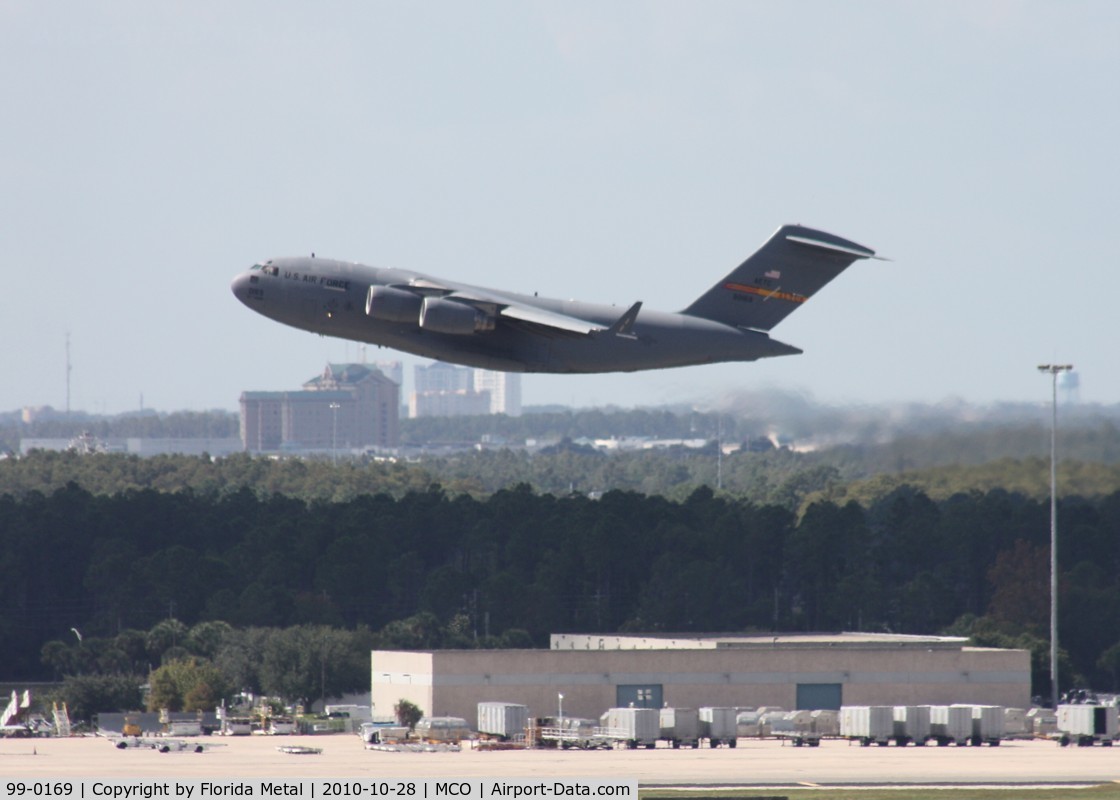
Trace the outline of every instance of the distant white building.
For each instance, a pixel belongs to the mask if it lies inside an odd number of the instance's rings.
[[[490,397],[488,393],[461,390],[460,391],[426,392],[414,392],[409,396],[409,418],[439,416],[474,416],[490,414]]]
[[[463,392],[473,390],[472,369],[456,366],[439,361],[426,365],[414,365],[414,392],[420,394],[443,392]]]
[[[520,375],[459,367],[441,362],[435,362],[429,365],[414,366],[414,390],[409,397],[409,417],[480,415],[502,413],[512,416],[520,416],[521,409]]]
[[[24,438],[20,440],[20,453],[25,456],[32,450],[63,451],[73,450],[82,453],[104,452],[127,453],[144,457],[169,454],[224,456],[244,450],[241,438],[155,438],[119,437],[102,440],[86,435],[72,438]]]
[[[489,414],[505,414],[509,416],[521,416],[521,373],[514,373],[475,369],[473,376],[473,386],[476,393],[489,392]]]

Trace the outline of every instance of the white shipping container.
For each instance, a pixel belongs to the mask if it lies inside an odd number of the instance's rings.
[[[1026,716],[1024,709],[1006,707],[1004,710],[1004,730],[1005,736],[1012,737],[1018,737],[1023,736],[1029,733]]]
[[[612,708],[606,713],[607,725],[613,737],[621,738],[627,741],[651,745],[655,743],[660,734],[660,717],[658,709],[640,708]]]
[[[972,736],[972,711],[970,706],[930,706],[931,735],[937,740],[939,745],[954,743],[959,745],[968,743]]]
[[[840,736],[861,740],[865,744],[872,742],[887,743],[894,734],[894,710],[892,706],[843,706],[840,710]]]
[[[733,742],[738,734],[736,709],[729,707],[703,707],[698,710],[701,724],[701,735],[708,739]]]
[[[996,744],[1004,737],[1004,708],[1000,706],[974,705],[972,709],[974,743],[985,742]]]
[[[1057,711],[1057,730],[1081,737],[1091,737],[1102,740],[1116,738],[1118,730],[1118,709],[1114,706],[1108,706],[1084,704],[1059,705]]]
[[[659,738],[666,739],[676,742],[695,742],[699,737],[699,714],[696,709],[667,707],[660,709],[659,716],[660,733]]]
[[[528,707],[521,704],[502,702],[479,702],[477,707],[478,719],[478,732],[509,739],[523,734],[528,725]]]
[[[909,740],[923,745],[930,737],[931,733],[930,711],[928,706],[894,706],[894,733],[896,740],[903,744]]]

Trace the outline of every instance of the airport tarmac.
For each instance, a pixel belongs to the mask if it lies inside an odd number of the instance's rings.
[[[447,753],[397,753],[366,750],[360,738],[353,735],[276,737],[202,737],[194,741],[216,746],[203,752],[161,753],[148,749],[117,750],[109,740],[93,737],[61,739],[0,739],[0,774],[6,778],[169,778],[217,780],[239,778],[301,779],[308,778],[587,778],[636,780],[640,786],[821,786],[1094,784],[1120,780],[1120,747],[1062,748],[1048,741],[1007,741],[998,747],[862,747],[839,740],[825,740],[819,748],[796,747],[773,740],[740,739],[737,748],[592,751],[521,750],[483,751],[468,749]],[[323,748],[319,755],[291,755],[276,750],[281,744]]]

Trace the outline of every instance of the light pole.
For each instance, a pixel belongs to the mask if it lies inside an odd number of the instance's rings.
[[[1057,607],[1058,585],[1057,539],[1056,479],[1057,386],[1057,378],[1060,373],[1072,370],[1073,365],[1044,364],[1037,367],[1040,372],[1049,374],[1052,379],[1052,410],[1050,476],[1050,571],[1051,616],[1050,625],[1050,666],[1052,686],[1051,697],[1053,710],[1057,711],[1059,694],[1058,681],[1058,618]]]
[[[562,705],[564,697],[563,693],[558,693],[558,726],[560,730],[561,741],[563,741],[563,707]]]
[[[332,423],[332,463],[336,465],[337,463],[337,418],[340,405],[338,402],[330,402],[329,407],[332,411],[333,418]]]

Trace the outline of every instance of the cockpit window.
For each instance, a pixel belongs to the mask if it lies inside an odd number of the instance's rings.
[[[278,267],[268,264],[264,265],[256,264],[251,267],[250,271],[260,271],[269,276],[276,276],[280,273]]]

